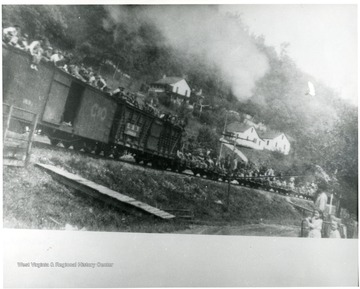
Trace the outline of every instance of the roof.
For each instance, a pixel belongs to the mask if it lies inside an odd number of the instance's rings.
[[[263,139],[273,139],[279,136],[284,133],[276,131],[268,130],[268,131],[260,133],[260,137]]]
[[[236,122],[232,122],[234,123],[229,124],[226,129],[229,132],[243,132],[247,130],[252,127],[253,126],[251,126],[247,124]]]
[[[174,84],[184,79],[185,78],[175,77],[167,77],[163,78],[153,83],[158,84]]]
[[[273,139],[283,134],[288,139],[289,143],[290,141],[292,142],[296,141],[294,139],[285,133],[280,132],[276,131],[272,131],[270,130],[265,132],[264,132],[260,134],[260,137],[263,139]]]

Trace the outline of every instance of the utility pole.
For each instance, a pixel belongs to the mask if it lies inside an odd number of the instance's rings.
[[[225,136],[227,121],[228,115],[228,111],[226,111],[226,117],[224,126],[223,130],[222,135]],[[222,152],[223,147],[223,143],[221,142],[219,157],[219,161],[220,160]]]
[[[228,182],[227,199],[227,211],[229,211],[230,201],[230,197],[231,181],[231,177],[233,169],[232,165],[231,164],[228,174]],[[233,156],[232,154],[233,160],[235,157],[235,152],[236,146],[237,136],[234,136],[233,152],[232,150]]]

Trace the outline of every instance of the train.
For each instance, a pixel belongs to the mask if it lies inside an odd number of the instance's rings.
[[[124,100],[104,92],[80,80],[52,64],[44,62],[40,63],[37,71],[30,69],[31,59],[30,54],[18,49],[3,45],[3,100],[4,104],[22,108],[15,114],[11,124],[11,129],[19,131],[29,124],[32,119],[27,111],[37,114],[38,118],[37,128],[50,139],[51,144],[56,145],[61,142],[66,149],[71,146],[76,150],[83,150],[117,158],[126,151],[134,155],[136,162],[151,163],[154,167],[164,169],[170,168],[175,169],[178,164],[176,160],[176,153],[181,147],[183,128],[173,124],[139,108]]]
[[[215,166],[209,167],[203,162],[195,162],[179,156],[183,143],[184,127],[162,118],[146,110],[141,109],[125,100],[100,90],[79,79],[50,63],[40,62],[37,72],[30,68],[31,56],[25,51],[3,44],[3,104],[7,106],[13,106],[21,109],[15,110],[9,129],[19,133],[32,122],[33,113],[37,115],[37,129],[49,138],[52,145],[62,144],[65,148],[73,147],[74,150],[81,150],[118,159],[126,152],[132,154],[136,162],[145,165],[151,163],[152,167],[163,170],[169,169],[179,172],[190,170],[194,174],[213,180],[231,181],[236,180],[239,184],[255,188],[261,188],[287,195],[292,195],[311,200],[309,196],[300,194],[288,189],[272,187],[252,178],[240,178]]]

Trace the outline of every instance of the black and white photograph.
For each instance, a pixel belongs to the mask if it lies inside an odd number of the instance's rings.
[[[4,243],[4,287],[153,287],[358,286],[358,5],[354,2],[346,4],[185,4],[109,4],[63,5],[48,3],[39,5],[2,4],[2,64],[3,166],[2,199]]]

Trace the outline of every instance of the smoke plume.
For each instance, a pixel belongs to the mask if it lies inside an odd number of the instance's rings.
[[[205,56],[208,62],[215,64],[220,69],[225,81],[230,84],[234,95],[240,100],[245,100],[251,96],[251,91],[255,84],[255,81],[262,77],[268,69],[267,57],[258,50],[241,23],[239,19],[222,14],[218,10],[218,6],[188,5],[155,5],[151,6],[106,6],[112,21],[125,24],[136,31],[143,21],[154,24],[162,33],[168,43],[177,49],[190,54]]]

